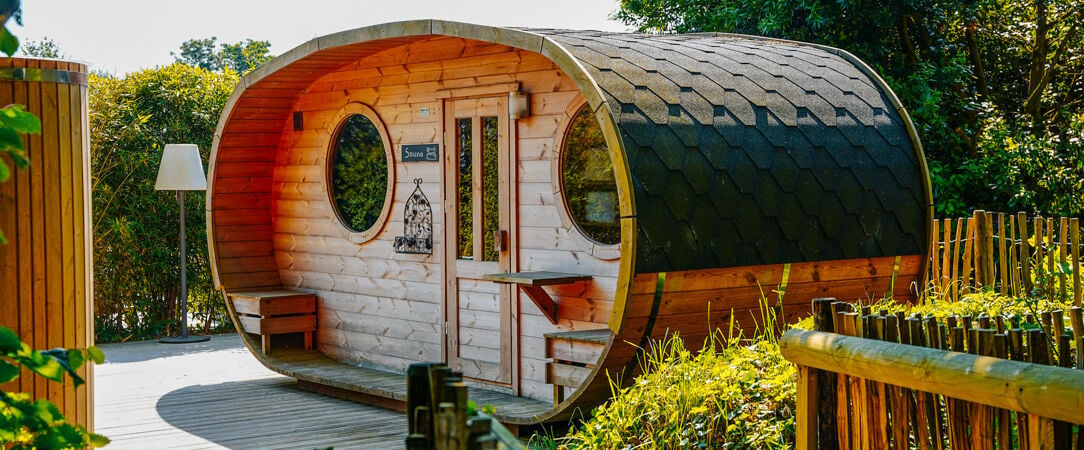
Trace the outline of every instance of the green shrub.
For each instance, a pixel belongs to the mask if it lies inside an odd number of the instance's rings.
[[[565,438],[557,439],[562,448],[579,449],[649,448],[672,449],[699,448],[788,448],[793,445],[795,429],[795,386],[796,368],[783,359],[775,342],[768,338],[759,338],[748,344],[738,344],[736,339],[718,351],[721,340],[712,338],[698,354],[688,350],[678,335],[665,341],[652,344],[643,363],[646,373],[636,379],[632,386],[614,392],[613,399],[595,411],[593,417],[583,423]]]
[[[538,436],[532,442],[540,448],[578,449],[684,448],[769,449],[791,448],[795,442],[796,367],[783,358],[773,336],[769,333],[747,341],[728,338],[723,346],[721,335],[707,342],[699,353],[689,351],[679,336],[651,344],[642,361],[644,372],[629,387],[615,391],[611,400],[599,407],[564,437]],[[950,315],[992,316],[1001,315],[1016,320],[1028,314],[1071,307],[1071,301],[1042,299],[1034,297],[1015,298],[986,291],[963,295],[958,303],[930,299],[924,304],[907,304],[885,299],[871,304],[873,310],[900,311],[943,319]],[[813,329],[811,316],[795,324],[796,328]],[[770,329],[771,317],[765,317]]]
[[[198,145],[203,159],[207,160],[219,116],[239,77],[233,72],[216,73],[180,64],[132,72],[122,78],[91,75],[89,95],[92,154],[91,158],[93,207],[95,330],[100,342],[150,338],[164,335],[175,320],[179,282],[177,242],[179,229],[178,206],[175,193],[153,190],[163,147],[169,143],[192,143]],[[187,258],[189,294],[193,307],[189,310],[206,320],[213,308],[220,314],[225,308],[213,289],[207,252],[203,192],[186,194]]]

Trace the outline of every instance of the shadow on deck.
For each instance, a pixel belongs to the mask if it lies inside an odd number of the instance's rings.
[[[95,403],[95,430],[113,440],[110,449],[197,449],[220,448],[251,449],[308,449],[332,447],[339,449],[386,449],[403,448],[406,434],[406,419],[401,413],[298,390],[295,380],[268,371],[251,356],[236,334],[213,337],[209,343],[190,345],[169,345],[147,342],[101,345],[106,354],[106,363],[94,367]]]
[[[297,390],[292,380],[279,378],[258,380],[226,382],[217,384],[189,386],[168,393],[157,402],[156,409],[163,420],[171,426],[228,448],[259,448],[263,449],[284,448],[396,448],[401,446],[405,437],[405,419],[398,413],[362,405],[345,409],[341,400]]]
[[[242,339],[255,357],[270,370],[298,379],[298,388],[403,412],[406,408],[406,375],[402,374],[349,365],[329,358],[317,351],[305,351],[297,344],[284,339],[266,355],[261,352],[259,343],[252,334],[244,333]],[[468,397],[479,405],[492,405],[498,412],[494,415],[499,419],[508,416],[530,417],[543,414],[553,408],[551,403],[492,390],[472,385]],[[277,338],[286,338],[290,336],[273,336]],[[521,425],[512,421],[511,425]]]

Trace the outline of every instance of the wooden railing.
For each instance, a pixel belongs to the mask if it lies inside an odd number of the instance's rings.
[[[527,448],[517,438],[498,421],[480,411],[468,411],[468,388],[463,382],[461,373],[452,371],[446,365],[437,363],[420,363],[409,366],[407,377],[407,404],[408,436],[406,440],[406,450],[518,450]]]
[[[782,355],[798,365],[797,449],[1012,449],[1084,449],[1084,435],[1073,424],[1084,423],[1084,343],[1081,308],[1071,308],[1068,329],[1061,311],[1045,312],[1017,323],[1002,317],[950,317],[943,322],[934,318],[908,317],[867,310],[853,311],[850,304],[827,299],[815,299],[815,331],[788,330],[780,340]]]
[[[1079,259],[1080,246],[1079,219],[1065,217],[1055,218],[1029,217],[1024,213],[1010,214],[975,211],[971,218],[933,219],[930,258],[924,278],[928,296],[956,301],[962,295],[984,287],[1008,295],[1019,296],[1025,293],[1038,293],[1047,298],[1073,299],[1075,306],[1081,306],[1080,264]]]

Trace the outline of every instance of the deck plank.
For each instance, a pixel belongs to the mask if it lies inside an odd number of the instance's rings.
[[[216,448],[254,449],[291,448],[402,448],[406,432],[406,418],[400,413],[298,390],[293,380],[266,369],[246,350],[236,334],[213,337],[207,344],[169,345],[147,342],[102,345],[107,362],[95,368],[96,431],[112,439],[111,449],[183,448],[199,449]],[[300,367],[316,362],[329,361],[317,354],[296,354],[292,363]]]

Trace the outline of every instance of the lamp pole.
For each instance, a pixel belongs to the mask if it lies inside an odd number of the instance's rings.
[[[190,336],[188,328],[186,258],[185,201],[185,191],[190,190],[201,190],[206,189],[206,181],[197,147],[190,144],[168,144],[164,150],[156,185],[156,190],[176,190],[179,209],[179,229],[180,283],[179,298],[181,318],[180,336],[174,337],[162,337],[159,342],[171,344],[201,342],[209,340],[209,336]]]

